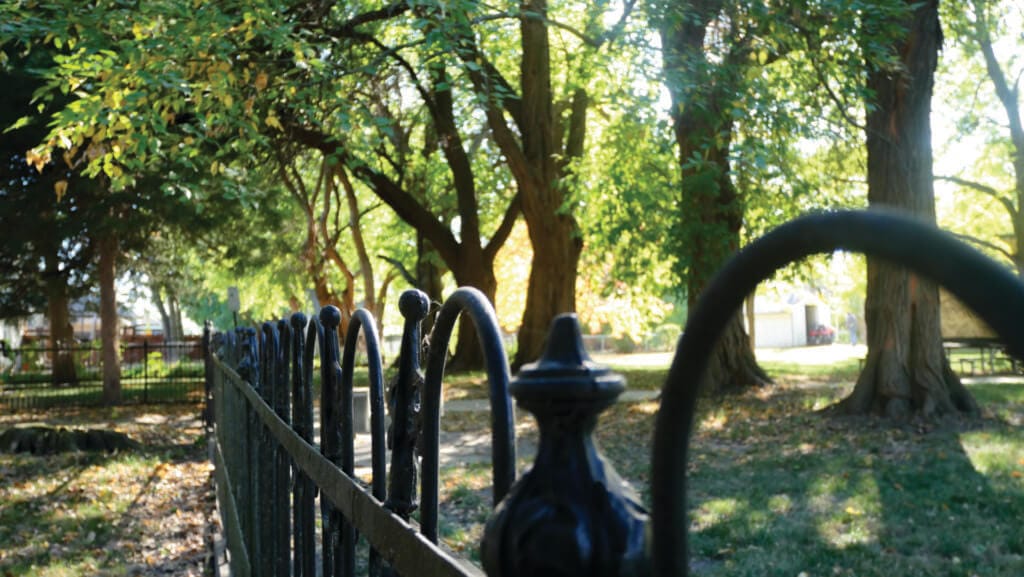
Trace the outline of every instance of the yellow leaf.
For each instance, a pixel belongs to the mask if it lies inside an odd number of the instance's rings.
[[[265,89],[268,83],[268,75],[264,72],[259,72],[256,77],[254,83],[255,88],[259,91],[261,91]]]
[[[26,152],[26,163],[34,167],[38,172],[42,172],[45,166],[49,163],[51,158],[49,150],[46,150],[40,154],[39,149],[32,149]]]
[[[57,201],[60,202],[65,194],[68,186],[68,180],[60,180],[54,183],[54,189],[57,197]]]
[[[266,125],[275,128],[279,130],[283,130],[283,126],[281,124],[279,120],[275,115],[271,114],[266,117],[265,122]]]
[[[1019,471],[1014,471],[1010,474],[1015,478],[1019,478],[1024,477],[1024,473],[1023,473]]]

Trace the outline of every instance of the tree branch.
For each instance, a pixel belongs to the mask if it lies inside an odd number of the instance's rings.
[[[410,286],[418,288],[418,282],[414,275],[411,274],[400,260],[380,254],[378,254],[377,257],[392,265]]]
[[[391,4],[382,8],[357,15],[329,30],[325,30],[325,33],[335,38],[358,38],[365,39],[366,36],[356,30],[359,27],[366,24],[391,19],[409,10],[411,4],[404,0],[399,0]]]
[[[992,187],[973,181],[954,176],[934,175],[932,180],[951,182],[976,191],[989,196],[1001,204],[1011,217],[1015,218],[1017,213],[1017,209],[1013,204],[1011,200]]]
[[[428,238],[446,262],[456,262],[459,251],[459,244],[450,230],[403,188],[397,183],[361,162],[350,153],[341,142],[328,136],[317,130],[288,123],[285,127],[288,134],[294,141],[333,156],[348,167],[352,174],[367,184],[382,201],[392,208],[400,218]]]
[[[1024,125],[1021,118],[1016,87],[1011,88],[996,57],[981,3],[976,0],[972,3],[975,14],[975,28],[976,38],[985,61],[987,73],[994,86],[996,94],[1007,115],[1008,119],[1011,138],[1018,155],[1024,155]]]

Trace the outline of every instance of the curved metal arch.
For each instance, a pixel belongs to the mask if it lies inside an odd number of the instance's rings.
[[[727,322],[756,285],[783,266],[810,255],[842,249],[864,253],[903,265],[945,287],[986,321],[1004,341],[1012,355],[1022,356],[1024,349],[1024,286],[1012,273],[960,241],[930,225],[908,217],[881,211],[849,211],[803,217],[777,228],[738,253],[709,284],[692,313],[663,387],[661,407],[656,421],[652,459],[652,539],[655,574],[661,576],[688,575],[686,493],[686,465],[699,384],[713,348]]]
[[[352,397],[356,348],[360,329],[363,333],[366,345],[369,377],[369,397],[371,413],[371,455],[372,477],[371,489],[373,496],[382,501],[386,498],[386,470],[385,415],[382,356],[375,318],[370,312],[364,309],[358,309],[352,315],[345,339],[341,367],[341,394],[343,399]],[[352,421],[351,410],[347,421]]]
[[[509,392],[510,370],[494,309],[484,294],[473,287],[463,287],[456,290],[443,304],[436,319],[430,338],[430,350],[424,382],[423,415],[424,454],[422,464],[422,508],[421,512],[422,532],[432,542],[437,542],[440,409],[443,376],[448,348],[455,323],[462,312],[468,313],[475,326],[484,355],[488,379],[491,410],[493,484],[494,505],[498,504],[509,491],[515,480],[515,468],[516,456],[513,407]]]

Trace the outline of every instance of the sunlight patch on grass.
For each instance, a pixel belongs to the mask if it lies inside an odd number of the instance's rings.
[[[1024,434],[1018,430],[1013,431],[974,431],[966,433],[961,436],[961,443],[973,466],[978,472],[989,477],[997,477],[1005,481],[1016,479],[1018,483],[1018,488],[1024,491]]]
[[[737,512],[740,508],[740,500],[733,498],[719,498],[709,500],[702,503],[692,514],[692,520],[693,530],[698,531],[706,530],[716,525],[729,521]]]

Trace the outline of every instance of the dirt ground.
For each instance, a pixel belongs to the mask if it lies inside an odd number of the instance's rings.
[[[214,518],[213,490],[199,405],[127,407],[83,410],[51,410],[45,413],[0,415],[0,430],[16,426],[42,425],[56,428],[117,430],[143,446],[129,454],[76,453],[42,456],[0,453],[0,518],[5,539],[0,544],[0,575],[72,575],[203,576],[209,559],[208,537]]]

